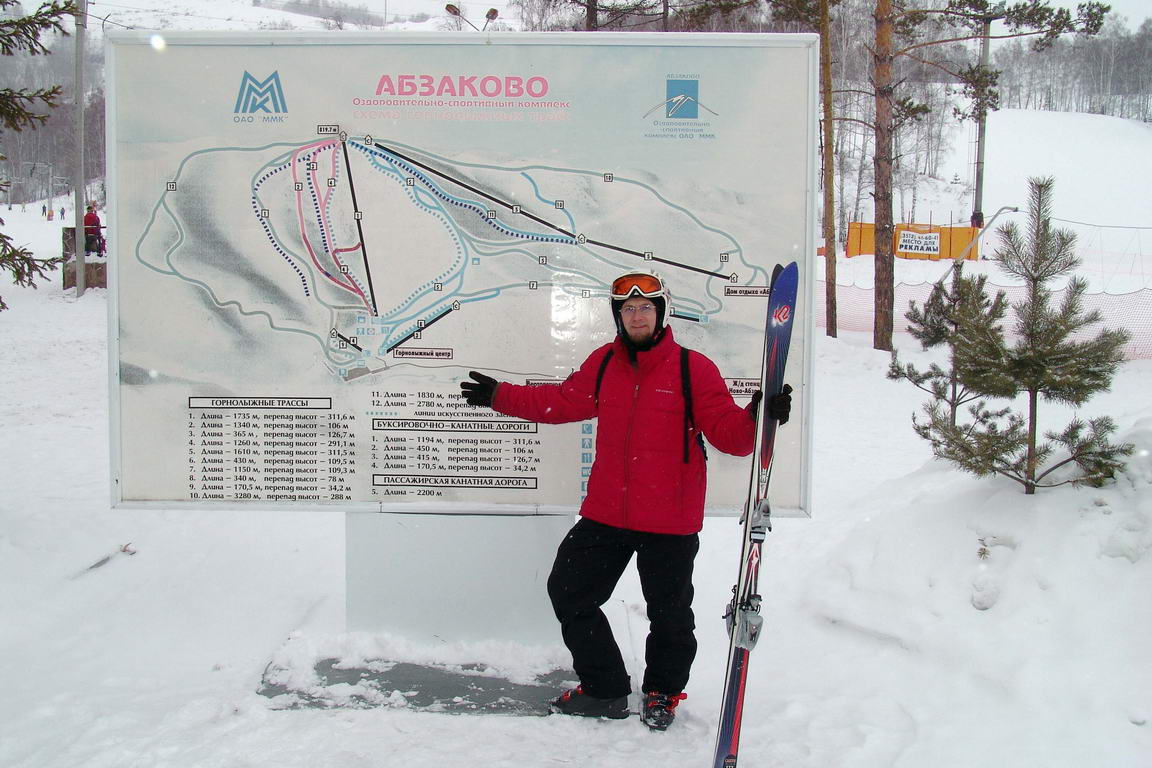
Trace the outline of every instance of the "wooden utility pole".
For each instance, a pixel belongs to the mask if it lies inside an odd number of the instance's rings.
[[[875,13],[875,46],[873,55],[875,99],[874,196],[875,243],[874,268],[874,314],[873,347],[878,350],[891,351],[894,322],[894,274],[892,192],[893,139],[893,95],[895,87],[893,80],[894,41],[893,0],[876,0]]]
[[[823,148],[823,232],[825,247],[826,319],[826,335],[837,338],[837,307],[836,284],[837,249],[835,228],[832,85],[829,0],[820,0],[820,73],[823,116],[822,136]]]

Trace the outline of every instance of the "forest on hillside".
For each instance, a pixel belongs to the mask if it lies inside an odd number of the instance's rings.
[[[1152,19],[1146,19],[1133,31],[1121,17],[1109,15],[1099,35],[1061,37],[1043,51],[1034,51],[1029,38],[1000,41],[992,47],[992,66],[1000,71],[997,87],[998,107],[1085,112],[1152,122]],[[898,121],[894,138],[894,214],[897,220],[913,221],[926,185],[952,185],[959,196],[971,187],[971,178],[942,178],[941,165],[957,132],[956,121],[970,115],[970,98],[952,74],[978,63],[979,44],[954,43],[938,46],[935,65],[901,58],[895,73],[907,103],[917,105],[908,118]],[[873,35],[873,0],[842,0],[832,6],[830,35],[834,92],[834,166],[837,236],[843,241],[849,221],[867,220],[871,217],[875,101],[871,85],[873,60],[868,43]],[[811,0],[775,0],[771,3],[687,0],[684,4],[635,0],[626,4],[594,3],[572,0],[512,0],[526,30],[588,29],[650,31],[796,32],[813,30]],[[64,86],[60,104],[37,130],[0,133],[0,175],[11,180],[10,202],[17,203],[70,193],[72,175],[74,42],[62,36],[48,42],[51,56],[8,56],[0,73],[0,88]],[[105,90],[102,45],[97,37],[87,49],[86,178],[97,185],[104,176]],[[331,13],[341,29],[380,29],[377,17],[357,25],[348,5],[314,1],[308,15]],[[443,26],[456,29],[464,22],[446,15]],[[264,1],[264,5],[288,8],[293,3]]]

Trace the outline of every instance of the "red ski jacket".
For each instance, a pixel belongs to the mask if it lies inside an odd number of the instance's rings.
[[[681,353],[670,328],[666,328],[659,342],[650,350],[637,353],[634,364],[621,338],[594,351],[561,385],[532,385],[498,384],[491,407],[502,414],[543,423],[562,423],[597,418],[596,453],[580,515],[610,526],[648,532],[685,535],[698,532],[702,528],[706,486],[706,459],[694,436],[700,431],[719,451],[740,456],[752,453],[755,436],[755,422],[747,408],[736,406],[715,364],[701,353],[689,352],[692,406],[695,427],[689,436],[689,460],[684,462],[685,405],[681,383]],[[611,348],[614,352],[605,369],[596,401],[596,382],[602,361]]]

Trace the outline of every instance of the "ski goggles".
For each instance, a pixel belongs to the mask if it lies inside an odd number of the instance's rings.
[[[638,295],[648,298],[663,296],[665,292],[663,284],[658,277],[644,273],[626,274],[618,278],[612,283],[611,294],[613,299],[626,299],[634,295]]]

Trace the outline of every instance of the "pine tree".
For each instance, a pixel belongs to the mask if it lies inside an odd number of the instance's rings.
[[[1013,307],[1015,341],[1009,344],[999,326],[972,326],[954,337],[953,355],[958,380],[971,391],[992,397],[1014,398],[1021,394],[1027,401],[1027,413],[1019,414],[1010,407],[992,411],[983,400],[968,409],[973,421],[965,425],[949,421],[939,400],[925,407],[930,419],[917,430],[933,444],[934,454],[980,476],[996,473],[1019,482],[1029,495],[1037,488],[1080,482],[1098,485],[1114,475],[1134,448],[1129,444],[1113,444],[1108,440],[1116,425],[1106,416],[1084,421],[1075,417],[1061,432],[1045,432],[1045,442],[1038,442],[1039,400],[1081,406],[1095,393],[1106,390],[1123,358],[1122,350],[1130,335],[1123,329],[1103,329],[1089,337],[1088,328],[1101,322],[1100,312],[1084,310],[1083,297],[1088,284],[1080,277],[1069,278],[1062,301],[1056,306],[1050,282],[1071,272],[1080,264],[1075,254],[1075,234],[1051,227],[1052,178],[1030,179],[1029,227],[1024,234],[1012,222],[997,229],[1002,244],[993,257],[1001,268],[1024,281],[1027,296]],[[1079,473],[1053,472],[1076,464]]]
[[[35,12],[28,16],[9,18],[6,13],[0,15],[0,56],[11,56],[22,51],[34,55],[48,54],[48,50],[40,41],[40,36],[49,30],[65,33],[61,23],[64,16],[75,14],[77,8],[70,2],[44,2]],[[47,116],[34,111],[38,103],[51,109],[62,91],[58,85],[45,89],[22,89],[0,88],[0,129],[18,132],[44,122]],[[62,258],[38,259],[28,250],[14,244],[9,236],[0,231],[0,272],[11,272],[16,285],[35,287],[35,279],[44,277],[61,262]],[[14,7],[19,8],[19,0],[0,0],[0,13]],[[7,180],[0,180],[0,193],[10,185]],[[0,312],[8,307],[0,296]]]
[[[949,361],[947,370],[934,362],[923,372],[910,363],[901,363],[897,351],[893,351],[888,377],[895,380],[906,380],[932,396],[935,403],[948,407],[948,424],[955,426],[960,407],[978,398],[979,394],[972,391],[960,380],[956,355],[957,342],[963,336],[984,332],[993,332],[1006,312],[1004,292],[998,292],[994,299],[989,298],[986,288],[987,276],[967,277],[963,276],[963,262],[957,261],[950,271],[950,283],[946,286],[947,275],[936,283],[922,309],[911,301],[909,311],[905,315],[910,333],[919,341],[924,350],[942,346],[949,347]],[[916,424],[917,432],[921,431],[923,425]]]

